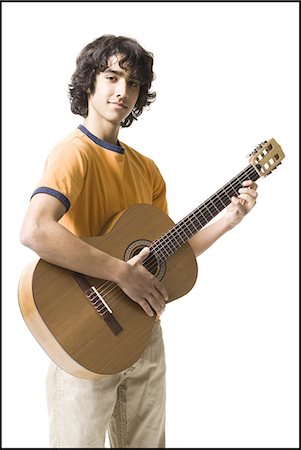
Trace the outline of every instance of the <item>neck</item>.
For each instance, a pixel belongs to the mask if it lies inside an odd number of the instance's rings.
[[[98,120],[97,122],[87,116],[83,124],[91,133],[100,139],[117,146],[118,136],[120,126],[110,122],[103,120]]]
[[[150,248],[156,254],[158,259],[162,262],[166,260],[169,257],[197,233],[200,229],[206,225],[220,212],[231,203],[231,198],[238,195],[239,188],[241,187],[244,180],[251,179],[254,181],[258,179],[259,175],[255,168],[251,165],[249,165],[228,183],[221,188],[198,207],[170,229],[155,241],[152,244]]]

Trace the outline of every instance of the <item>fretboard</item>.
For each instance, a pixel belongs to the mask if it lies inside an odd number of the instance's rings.
[[[260,177],[254,166],[250,165],[242,171],[199,206],[170,229],[163,235],[153,242],[150,247],[151,252],[155,253],[158,259],[163,262],[179,249],[184,244],[190,239],[202,228],[208,223],[227,206],[231,203],[231,198],[238,195],[238,191],[242,186],[242,182],[248,179],[255,181]]]

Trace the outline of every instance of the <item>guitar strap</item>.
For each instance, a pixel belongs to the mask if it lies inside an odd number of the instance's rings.
[[[123,329],[117,320],[114,316],[112,312],[110,312],[105,304],[99,299],[97,306],[98,309],[101,304],[102,309],[101,313],[97,308],[97,311],[104,320],[111,330],[115,335],[119,334]],[[73,272],[73,277],[83,292],[86,297],[95,308],[97,307],[91,302],[91,293],[90,296],[88,292],[93,293],[93,288],[96,289],[89,282],[86,276],[77,272]]]

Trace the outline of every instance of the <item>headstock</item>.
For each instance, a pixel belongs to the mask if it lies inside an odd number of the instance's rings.
[[[249,161],[254,167],[260,176],[265,176],[269,174],[279,165],[280,165],[282,160],[285,156],[280,145],[272,138],[268,141],[263,142],[257,146],[253,152],[249,155],[250,157]]]

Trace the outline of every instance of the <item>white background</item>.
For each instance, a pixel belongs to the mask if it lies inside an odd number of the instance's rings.
[[[19,310],[17,298],[17,284],[22,270],[35,255],[19,243],[19,232],[30,196],[41,174],[45,160],[53,145],[83,120],[70,112],[67,96],[67,85],[75,67],[75,57],[87,43],[106,33],[134,37],[155,56],[157,101],[130,128],[121,131],[120,139],[156,161],[167,183],[170,216],[175,221],[180,220],[247,165],[246,155],[261,142],[274,137],[282,147],[286,155],[282,165],[268,177],[258,180],[258,204],[238,227],[223,237],[198,260],[199,276],[196,285],[188,295],[168,305],[162,318],[167,360],[167,447],[214,447],[218,448],[255,447],[285,448],[298,446],[299,315],[298,296],[298,120],[298,6],[297,2],[155,3],[149,2],[97,3],[24,3],[3,4],[3,256],[3,304],[2,309],[3,349],[3,447],[48,447],[48,423],[45,393],[45,378],[49,359],[27,329]]]

